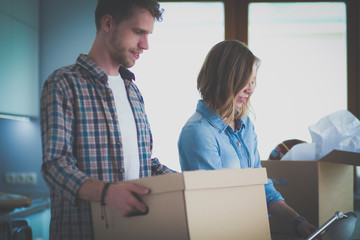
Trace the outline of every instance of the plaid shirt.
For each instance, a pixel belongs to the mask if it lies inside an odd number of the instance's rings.
[[[113,94],[107,83],[107,76],[103,70],[85,55],[79,55],[76,64],[59,69],[49,76],[43,87],[41,102],[41,128],[43,157],[42,174],[50,190],[51,210],[50,239],[93,239],[92,223],[90,205],[88,201],[77,201],[76,193],[85,180],[89,178],[113,182],[124,180],[124,165],[121,134],[119,130],[115,105]],[[134,76],[130,71],[122,67],[118,70],[124,80],[130,104],[132,108],[137,127],[138,143],[140,162],[140,177],[144,177],[173,172],[165,166],[161,165],[157,159],[151,159],[152,145],[152,137],[147,117],[145,112],[143,99],[137,87],[133,82]]]

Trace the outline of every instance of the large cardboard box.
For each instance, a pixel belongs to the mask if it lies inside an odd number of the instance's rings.
[[[334,150],[318,161],[282,161],[270,160],[261,162],[262,166],[267,169],[268,177],[273,180],[275,188],[281,193],[287,203],[310,222],[318,227],[322,225],[334,215],[336,211],[342,211],[345,213],[353,210],[354,206],[354,165],[360,165],[360,154],[358,153]],[[292,224],[287,225],[274,218],[270,218],[270,223],[271,233],[280,234],[293,232]]]
[[[127,217],[121,217],[106,207],[106,213],[109,227],[107,229],[105,221],[101,219],[102,211],[100,203],[91,203],[95,237],[96,240],[111,239],[169,239],[173,240],[200,239],[231,239],[264,240],[271,239],[264,185],[267,181],[266,169],[249,169],[237,170],[223,169],[225,170],[199,171],[193,171],[157,176],[128,181],[137,185],[149,187],[152,193],[141,198],[150,209],[146,215]]]

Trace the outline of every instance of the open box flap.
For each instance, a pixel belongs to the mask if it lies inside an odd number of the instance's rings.
[[[229,169],[213,170],[209,170],[187,171],[183,172],[184,176],[185,188],[187,190],[193,190],[215,188],[236,187],[240,186],[253,185],[261,185],[267,183],[267,178],[266,169],[262,168],[248,168],[246,169]]]
[[[360,153],[352,152],[347,151],[333,150],[318,161],[327,162],[329,162],[345,164],[349,165],[360,166]]]

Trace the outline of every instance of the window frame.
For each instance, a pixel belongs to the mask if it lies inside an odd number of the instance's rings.
[[[248,44],[248,7],[250,3],[263,2],[273,3],[278,2],[343,2],[346,4],[347,26],[347,94],[348,110],[358,118],[360,118],[360,58],[359,60],[360,51],[359,47],[360,43],[360,21],[359,17],[360,7],[360,1],[348,0],[318,0],[314,1],[308,0],[232,0],[170,0],[165,1],[161,0],[158,2],[223,2],[225,11],[225,39],[236,39]]]

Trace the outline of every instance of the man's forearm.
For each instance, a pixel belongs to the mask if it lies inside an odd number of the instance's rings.
[[[101,197],[102,190],[104,185],[104,182],[98,181],[90,178],[84,181],[84,182],[79,189],[77,193],[78,198],[83,200],[94,201],[100,201]]]
[[[144,195],[149,194],[150,189],[143,187],[127,183],[119,182],[111,184],[106,190],[105,188],[106,192],[104,195],[104,203],[109,206],[112,210],[116,212],[122,216],[128,216],[135,212],[141,212],[143,213],[147,211],[147,206],[136,197]],[[100,202],[103,189],[106,183],[92,179],[86,179],[77,192],[77,197],[83,200]]]

